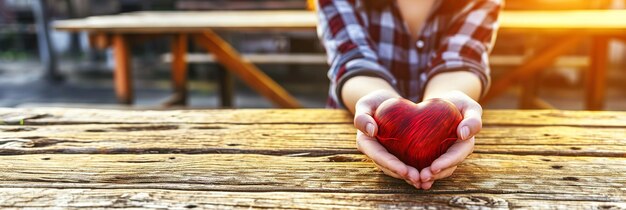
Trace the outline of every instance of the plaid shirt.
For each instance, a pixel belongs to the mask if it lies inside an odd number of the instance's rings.
[[[317,13],[319,18],[318,35],[327,52],[330,69],[327,74],[331,81],[328,106],[334,108],[342,107],[341,90],[343,83],[352,77],[362,75],[379,77],[385,79],[404,97],[413,101],[420,101],[426,84],[431,78],[440,73],[455,71],[467,71],[476,74],[481,81],[483,95],[490,85],[488,55],[493,44],[498,26],[497,19],[503,3],[499,0],[436,0],[434,7],[424,25],[417,41],[412,41],[410,33],[402,18],[395,2],[386,8],[378,10],[366,10],[361,0],[319,0]],[[456,4],[455,10],[443,5]]]

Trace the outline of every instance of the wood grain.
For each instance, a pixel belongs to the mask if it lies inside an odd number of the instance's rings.
[[[427,209],[552,209],[612,209],[626,208],[626,203],[604,198],[599,195],[580,196],[555,194],[488,194],[482,193],[450,194],[398,193],[391,197],[387,194],[357,193],[312,193],[290,192],[235,192],[213,191],[190,191],[143,189],[68,189],[34,188],[0,188],[0,196],[4,200],[0,204],[0,208],[12,207],[45,209],[54,206],[64,208],[90,209],[99,208],[149,208],[172,209],[213,209],[217,208],[240,209],[292,209],[306,207],[316,209],[396,209],[400,208]]]
[[[420,192],[403,181],[386,176],[381,172],[363,155],[346,154],[316,157],[263,155],[253,154],[203,154],[193,155],[177,154],[121,155],[34,155],[0,156],[0,166],[4,169],[0,174],[0,187],[86,188],[101,189],[142,189],[207,190],[258,192],[280,191],[309,192],[379,193],[405,193]],[[601,194],[607,200],[625,200],[626,177],[621,175],[626,167],[626,158],[499,155],[487,154],[473,154],[460,166],[451,178],[439,181],[429,193],[487,193],[496,194],[519,193],[548,193],[574,195]]]
[[[119,153],[123,154],[142,153],[247,153],[270,154],[290,154],[309,153],[313,155],[321,155],[343,153],[357,153],[355,146],[355,130],[351,124],[142,124],[81,124],[75,125],[23,126],[0,126],[0,154],[8,155],[15,154],[65,153],[76,154],[94,154]],[[561,126],[521,127],[496,126],[485,126],[477,137],[475,153],[506,154],[520,154],[585,156],[626,157],[626,133],[623,128],[588,128]]]
[[[230,110],[150,110],[146,111],[134,110],[69,109],[65,108],[26,108],[22,109],[0,108],[0,119],[3,124],[12,125],[40,125],[63,124],[141,124],[145,123],[158,124],[185,123],[208,124],[216,123],[233,124],[279,124],[283,123],[302,124],[352,124],[352,116],[345,110],[315,109],[290,110],[280,109],[252,109]],[[589,127],[611,127],[622,128],[626,127],[626,112],[596,111],[539,110],[485,110],[483,117],[483,124],[489,126],[566,126]]]
[[[489,110],[484,113],[485,126],[477,139],[475,152],[466,159],[451,177],[437,181],[430,191],[416,190],[403,181],[384,175],[370,160],[355,149],[355,133],[349,113],[338,110],[194,110],[146,111],[51,108],[18,109],[0,108],[0,177],[0,208],[56,209],[61,208],[160,208],[183,209],[206,208],[307,208],[320,209],[335,208],[346,209],[378,208],[457,209],[618,209],[626,207],[626,128],[626,112]]]

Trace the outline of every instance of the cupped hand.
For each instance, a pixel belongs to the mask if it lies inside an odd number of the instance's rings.
[[[420,178],[421,184],[420,188],[425,189],[430,189],[436,180],[442,179],[451,176],[461,162],[473,152],[475,141],[474,137],[482,128],[482,107],[474,100],[463,92],[457,91],[452,91],[439,97],[441,98],[450,101],[459,109],[463,117],[457,128],[457,135],[459,138],[449,149],[432,163],[431,166],[425,168],[420,171]]]
[[[395,178],[402,179],[419,189],[423,185],[420,181],[420,175],[417,169],[404,163],[396,157],[388,152],[378,141],[375,136],[378,130],[378,126],[373,117],[378,106],[386,100],[399,97],[396,93],[384,90],[380,90],[369,93],[358,100],[355,106],[355,111],[354,126],[358,129],[357,134],[357,149],[373,160],[377,166],[379,168],[386,174]]]

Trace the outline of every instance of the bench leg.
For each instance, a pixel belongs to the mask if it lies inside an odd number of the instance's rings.
[[[240,78],[253,89],[259,92],[260,94],[269,99],[275,104],[283,108],[299,108],[301,104],[279,85],[251,63],[244,60],[241,57],[231,46],[211,30],[206,30],[205,32],[196,36],[196,42],[214,54],[217,60],[229,70]]]
[[[131,69],[131,56],[128,45],[127,40],[125,35],[119,34],[115,34],[112,39],[112,43],[114,54],[115,63],[114,72],[114,81],[116,94],[119,102],[125,104],[132,104],[133,102],[132,74]]]
[[[576,46],[584,37],[572,35],[573,36],[566,36],[558,39],[559,41],[548,45],[533,56],[525,61],[523,65],[509,72],[501,78],[496,81],[491,87],[490,90],[481,101],[482,104],[486,103],[505,92],[510,86],[516,83],[525,81],[533,75],[542,70],[554,62],[554,60],[568,50]]]
[[[226,108],[230,108],[234,107],[234,81],[231,73],[221,65],[218,65],[218,80],[219,85],[220,99],[221,107]]]
[[[608,59],[609,37],[594,37],[592,42],[592,46],[590,52],[591,64],[589,68],[586,73],[586,104],[585,106],[587,110],[599,110],[603,109],[606,89],[606,73],[608,66]]]
[[[179,34],[174,37],[172,44],[172,83],[174,91],[174,95],[163,105],[168,106],[185,106],[187,103],[188,94],[187,83],[187,77],[188,75],[186,58],[188,42],[188,35],[184,34]]]

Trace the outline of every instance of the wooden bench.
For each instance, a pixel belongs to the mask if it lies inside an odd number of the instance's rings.
[[[318,65],[327,66],[326,55],[322,54],[306,54],[302,53],[296,54],[281,54],[272,53],[268,54],[242,54],[243,60],[259,65]],[[222,68],[218,68],[218,77],[219,95],[222,107],[231,107],[234,103],[234,84],[232,76],[227,71]],[[509,67],[522,65],[525,59],[523,56],[511,55],[492,55],[490,58],[490,63],[492,67]],[[587,68],[589,65],[589,60],[587,56],[561,56],[552,64],[557,67]],[[218,63],[212,54],[198,53],[191,53],[186,55],[188,64],[211,64]],[[172,58],[171,54],[167,53],[161,56],[161,61],[168,63],[172,63]],[[317,68],[324,75],[328,68]]]
[[[294,54],[278,53],[250,54],[243,53],[242,58],[246,61],[257,64],[285,64],[308,65],[327,65],[327,59],[325,54],[319,54],[311,53],[307,54],[303,53]],[[525,59],[523,56],[515,55],[491,55],[490,60],[490,64],[493,66],[515,66],[523,64]],[[561,67],[587,67],[589,64],[589,60],[587,56],[561,56],[554,62],[554,66]],[[215,63],[217,62],[212,54],[200,53],[191,53],[186,55],[188,63],[192,64],[211,63]],[[166,53],[161,56],[161,61],[168,63],[172,63],[172,57],[170,53]]]
[[[341,110],[275,110],[202,110],[134,111],[54,108],[11,109],[1,108],[0,113],[0,199],[0,208],[160,208],[167,209],[222,208],[320,208],[357,209],[367,208],[470,209],[626,209],[626,131],[626,112],[486,110],[483,118],[484,126],[476,141],[475,152],[460,165],[453,176],[436,182],[431,191],[416,190],[403,181],[386,176],[365,156],[355,149],[355,131],[350,114]]]

